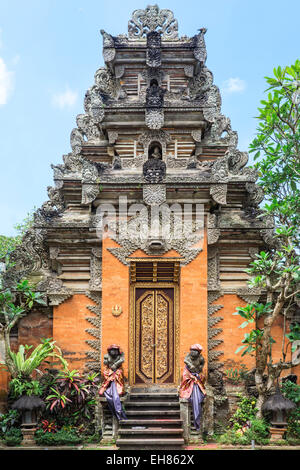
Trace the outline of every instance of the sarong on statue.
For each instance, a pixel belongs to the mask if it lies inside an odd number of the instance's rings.
[[[116,417],[119,420],[123,419],[127,419],[126,415],[123,409],[121,404],[120,397],[124,392],[124,385],[123,374],[122,369],[118,369],[114,371],[106,366],[103,373],[105,380],[101,387],[99,391],[99,395],[104,395],[106,398],[109,407],[111,411]]]
[[[204,384],[205,382],[205,378],[203,374],[193,373],[185,366],[183,373],[183,378],[180,386],[179,393],[180,398],[188,398],[192,405],[193,410],[194,424],[197,431],[200,429],[201,418],[202,412],[202,407],[201,405],[205,397],[206,393]]]

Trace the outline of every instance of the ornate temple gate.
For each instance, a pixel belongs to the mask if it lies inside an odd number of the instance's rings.
[[[179,290],[178,282],[179,274],[179,262],[167,260],[143,261],[141,262],[131,262],[131,284],[130,309],[131,313],[130,324],[130,359],[129,378],[131,384],[140,385],[150,384],[165,385],[177,383],[178,379],[178,366],[179,306],[178,302]]]

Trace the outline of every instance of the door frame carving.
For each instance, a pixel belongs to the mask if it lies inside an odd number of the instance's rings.
[[[174,380],[176,385],[180,383],[180,369],[179,365],[180,357],[179,359],[180,333],[179,294],[179,284],[172,282],[137,282],[130,285],[129,326],[129,366],[128,373],[129,385],[134,385],[135,371],[135,335],[136,331],[135,314],[135,300],[136,296],[135,292],[136,288],[160,289],[167,288],[174,288]],[[167,387],[173,384],[162,384],[159,386],[163,386]],[[147,384],[143,384],[144,387],[147,387]]]

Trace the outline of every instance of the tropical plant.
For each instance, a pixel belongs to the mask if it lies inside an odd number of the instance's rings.
[[[9,354],[11,361],[13,365],[13,377],[20,377],[27,380],[30,378],[34,371],[40,372],[38,368],[47,358],[54,357],[58,358],[62,363],[65,368],[67,365],[66,361],[62,358],[61,350],[56,346],[55,341],[51,340],[51,338],[46,338],[48,339],[43,339],[41,343],[29,354],[30,349],[31,350],[32,346],[25,345],[20,345],[17,354],[9,349]]]
[[[52,393],[45,399],[48,401],[47,407],[51,410],[49,411],[59,411],[59,409],[64,409],[65,407],[68,403],[72,403],[72,400],[62,393],[56,388],[51,387],[51,389]]]
[[[42,423],[42,428],[44,432],[48,432],[53,433],[57,431],[57,428],[55,422],[51,421],[50,423],[48,420],[43,420]]]
[[[16,248],[16,247],[20,245],[23,237],[27,230],[32,227],[34,220],[34,210],[29,212],[21,223],[14,225],[14,229],[16,230],[17,234],[16,236],[8,236],[0,235],[0,260],[4,260],[5,263],[8,267],[10,264],[9,258],[11,254]]]
[[[268,88],[267,99],[263,100],[259,109],[259,124],[256,136],[250,146],[250,151],[255,153],[254,158],[259,177],[258,184],[263,187],[266,201],[258,216],[275,221],[276,229],[268,252],[261,251],[246,271],[250,276],[249,287],[262,289],[263,302],[250,304],[242,308],[238,308],[236,313],[243,318],[242,328],[252,324],[253,328],[244,335],[243,344],[236,352],[243,351],[242,355],[249,354],[255,356],[255,381],[258,394],[257,406],[258,410],[257,417],[262,418],[262,405],[283,370],[292,367],[287,355],[293,341],[300,339],[299,326],[296,322],[288,324],[287,317],[297,306],[300,296],[300,276],[299,257],[300,239],[299,235],[300,219],[300,191],[299,186],[300,164],[300,115],[299,111],[300,95],[300,61],[298,60],[289,67],[274,69],[274,77],[266,77]],[[281,315],[283,319],[283,326],[281,344],[281,358],[275,363],[272,352],[274,342],[273,327]]]
[[[19,411],[10,409],[7,414],[0,414],[0,436],[4,436],[6,432],[15,425],[19,423],[20,419],[20,415]]]
[[[11,289],[2,289],[0,292],[0,351],[4,357],[0,357],[0,358],[5,364],[13,378],[16,377],[17,373],[12,356],[12,352],[10,346],[10,333],[12,329],[18,322],[22,318],[30,311],[35,304],[45,305],[45,302],[42,297],[42,294],[33,290],[30,286],[28,280],[23,280]]]
[[[17,378],[12,379],[9,384],[9,392],[10,398],[15,399],[17,399],[23,395],[31,396],[33,395],[37,396],[41,396],[43,393],[43,388],[38,380],[28,380],[22,379],[17,377]]]
[[[67,445],[76,445],[82,442],[83,437],[79,435],[74,431],[59,430],[54,433],[45,432],[42,430],[38,430],[35,434],[35,440],[38,445],[54,446]]]
[[[284,396],[295,403],[297,407],[292,411],[288,417],[288,421],[287,436],[289,438],[296,438],[300,442],[300,386],[288,380],[282,384],[282,388],[281,390]]]
[[[20,445],[23,439],[23,436],[20,428],[12,427],[5,433],[3,441],[8,446],[16,446]]]
[[[232,367],[224,371],[227,380],[233,383],[239,383],[247,379],[247,377],[249,373],[249,371],[246,365],[241,363],[238,367]]]

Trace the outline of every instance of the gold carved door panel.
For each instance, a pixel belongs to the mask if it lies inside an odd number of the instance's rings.
[[[174,288],[168,288],[163,289],[157,288],[149,289],[137,288],[135,292],[135,361],[135,383],[156,383],[158,384],[174,382]]]

